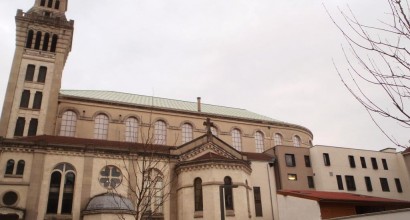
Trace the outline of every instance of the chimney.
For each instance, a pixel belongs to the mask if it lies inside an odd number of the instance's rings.
[[[198,112],[201,112],[201,97],[197,97],[197,106]]]

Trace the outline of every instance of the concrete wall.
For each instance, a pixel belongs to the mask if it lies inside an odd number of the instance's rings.
[[[279,213],[279,219],[282,220],[319,220],[321,219],[321,214],[319,205],[316,201],[310,200],[289,196],[278,195],[278,204],[280,212]]]
[[[410,209],[400,209],[402,210],[383,211],[385,212],[372,213],[359,215],[336,218],[331,219],[333,220],[384,220],[388,219],[401,220],[406,220],[410,219]]]

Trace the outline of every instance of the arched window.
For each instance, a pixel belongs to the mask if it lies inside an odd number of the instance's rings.
[[[217,137],[218,135],[218,131],[216,127],[212,126],[211,127],[211,133],[215,136]]]
[[[166,145],[166,135],[167,131],[166,124],[164,121],[160,120],[158,121],[156,121],[154,125],[154,144]]]
[[[232,183],[232,179],[228,176],[227,175],[224,179],[225,193],[225,199],[224,197],[225,202],[225,206],[226,210],[232,210],[234,209],[233,200],[233,194]]]
[[[28,108],[30,97],[30,91],[28,90],[23,90],[20,103],[20,108]]]
[[[203,211],[203,199],[202,186],[202,182],[201,178],[195,178],[194,183],[194,197],[195,207],[195,211]]]
[[[41,6],[45,6],[45,1],[47,0],[41,0],[40,5]]]
[[[36,136],[37,132],[38,123],[38,119],[34,118],[33,118],[30,120],[28,132],[28,136]]]
[[[301,145],[301,140],[299,136],[295,135],[294,137],[293,135],[293,145],[296,147],[300,147]]]
[[[65,111],[62,116],[62,119],[60,132],[60,136],[67,136],[74,137],[75,135],[76,128],[77,114],[73,111]]]
[[[193,129],[192,125],[188,123],[184,123],[182,126],[182,142],[183,144],[188,142],[192,140],[193,138]]]
[[[35,42],[34,49],[40,49],[41,40],[42,36],[42,34],[39,30],[36,34],[36,38]]]
[[[59,9],[60,5],[60,0],[56,0],[55,5],[55,9]]]
[[[25,81],[33,81],[35,69],[35,65],[29,64],[28,64],[26,72]]]
[[[49,39],[50,39],[50,35],[49,33],[45,33],[44,37],[42,50],[45,51],[49,50],[48,49]]]
[[[50,52],[56,52],[57,43],[58,39],[58,37],[55,33],[52,38],[51,49],[50,47]]]
[[[37,82],[44,83],[46,79],[47,69],[48,68],[44,66],[40,66],[39,72],[37,80]]]
[[[51,175],[49,193],[48,197],[47,210],[47,214],[71,214],[72,210],[73,196],[74,192],[75,178],[75,172],[74,168],[71,164],[63,163],[56,166],[53,170]]]
[[[280,145],[282,145],[282,139],[283,139],[281,134],[277,133],[275,133],[274,140],[274,144],[275,146]]]
[[[25,165],[25,161],[23,160],[19,160],[17,164],[17,165],[16,175],[23,175],[24,173]]]
[[[107,116],[103,114],[100,114],[95,117],[94,134],[94,138],[99,139],[103,139],[103,140],[107,139],[108,135],[108,116]]]
[[[138,140],[138,121],[136,118],[132,117],[128,118],[127,118],[125,122],[126,129],[125,134],[125,140],[128,142],[137,142]]]
[[[47,6],[48,8],[52,8],[53,2],[53,0],[48,0],[48,5]]]
[[[27,36],[26,44],[26,48],[31,48],[34,34],[33,30],[29,30]]]
[[[16,125],[15,129],[14,136],[23,136],[25,125],[25,118],[23,117],[18,117],[17,122],[16,120]]]
[[[231,133],[232,137],[232,144],[235,149],[239,151],[241,151],[242,144],[241,141],[241,134],[239,130],[237,129],[233,129]]]
[[[42,92],[37,91],[35,94],[33,104],[33,109],[41,109],[42,97]]]
[[[264,138],[262,132],[258,131],[255,134],[255,140],[256,152],[261,153],[264,151]]]
[[[149,213],[151,215],[159,214],[163,213],[163,189],[164,191],[163,175],[159,172],[155,170],[151,169],[151,170],[146,171],[146,175],[144,177],[144,184],[142,188],[142,190],[146,192],[145,195],[147,195],[143,202],[143,206],[147,208],[146,209],[145,212]]]
[[[11,159],[7,161],[5,173],[6,174],[12,175],[14,170],[15,161],[12,159]]]

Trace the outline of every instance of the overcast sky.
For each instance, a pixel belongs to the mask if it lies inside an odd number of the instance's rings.
[[[196,97],[201,96],[204,103],[243,108],[280,120],[305,126],[314,133],[314,144],[377,150],[394,146],[376,127],[365,110],[348,92],[343,86],[332,63],[332,58],[341,70],[347,69],[341,48],[344,40],[327,15],[323,4],[338,18],[337,6],[344,10],[348,4],[361,21],[371,23],[384,17],[388,11],[386,0],[285,0],[123,0],[69,0],[67,18],[75,20],[73,47],[64,70],[62,89],[92,89],[117,91],[191,101],[196,101]],[[15,46],[15,26],[14,17],[17,9],[29,10],[35,0],[0,0],[0,108],[2,106]],[[393,123],[383,123],[384,127],[399,140],[403,142],[409,139],[409,132]]]

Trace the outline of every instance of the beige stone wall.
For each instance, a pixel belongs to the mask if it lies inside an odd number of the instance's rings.
[[[322,219],[321,214],[320,207],[317,201],[305,199],[289,196],[278,195],[278,201],[280,213],[279,214],[279,220],[285,219],[300,220],[318,220]]]
[[[407,176],[402,174],[406,172],[400,162],[401,153],[384,152],[337,147],[325,146],[313,146],[310,150],[312,165],[313,170],[315,174],[315,182],[317,190],[328,191],[342,191],[366,195],[381,197],[404,200],[410,200],[410,188]],[[356,187],[356,191],[347,191],[345,176],[350,175],[354,176],[355,183]],[[380,178],[387,178],[390,191],[386,192],[382,191],[379,177]],[[364,177],[368,175],[371,179],[373,190],[372,192],[368,192],[366,187]],[[344,190],[338,190],[336,175],[341,175],[343,180]],[[331,166],[324,166],[323,159],[323,153],[328,153],[330,158]],[[402,193],[398,193],[394,179],[399,177],[403,191]],[[348,155],[353,155],[355,159],[356,168],[351,168],[349,164]],[[378,169],[372,169],[371,156],[377,159]],[[362,168],[360,160],[360,157],[365,157],[367,168]],[[388,170],[384,170],[381,159],[386,159],[388,167]]]
[[[125,127],[124,120],[129,117],[136,117],[139,121],[138,141],[142,142],[143,137],[147,139],[148,137],[152,138],[153,124],[158,120],[162,120],[166,122],[167,126],[167,145],[178,146],[182,144],[181,131],[181,127],[183,123],[190,123],[193,127],[193,139],[206,133],[205,127],[202,123],[206,120],[206,116],[197,115],[167,111],[161,111],[157,110],[153,111],[139,108],[113,105],[106,105],[88,102],[84,102],[64,100],[60,99],[59,112],[55,134],[59,135],[61,127],[61,116],[67,110],[72,110],[77,113],[78,118],[77,122],[76,137],[83,138],[94,138],[94,119],[97,114],[102,113],[106,114],[109,118],[109,125],[108,140],[121,141],[125,141]],[[309,142],[313,138],[310,133],[305,130],[277,125],[268,125],[260,123],[250,122],[240,120],[219,118],[210,118],[218,130],[218,137],[227,143],[232,144],[231,130],[235,128],[240,129],[242,136],[242,150],[249,152],[256,152],[254,135],[256,131],[261,131],[264,135],[264,146],[265,150],[273,147],[274,143],[273,138],[275,133],[280,133],[283,137],[283,144],[293,146],[292,137],[297,134],[302,140],[302,146],[306,147],[310,146]]]

